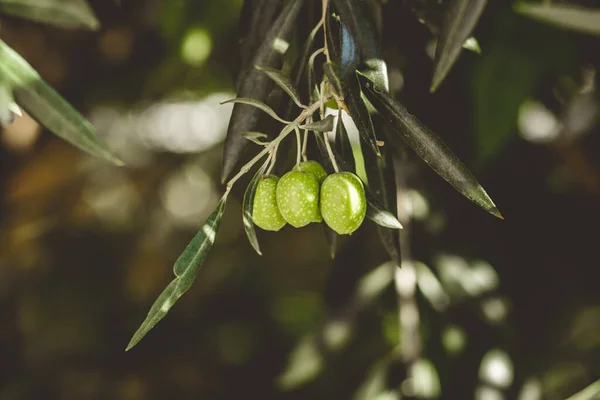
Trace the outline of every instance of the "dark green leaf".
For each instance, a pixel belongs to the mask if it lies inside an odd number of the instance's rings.
[[[300,97],[296,88],[290,77],[281,71],[276,69],[264,67],[256,66],[257,69],[263,72],[276,83],[279,87],[285,91],[296,104],[300,107],[306,107],[301,103]]]
[[[382,146],[382,156],[378,157],[370,152],[363,152],[365,169],[368,181],[368,185],[373,194],[379,199],[383,207],[396,217],[397,213],[397,203],[396,182],[390,145]],[[378,225],[377,230],[381,241],[391,258],[395,261],[397,265],[401,265],[400,240],[398,230]],[[380,115],[375,114],[373,117],[374,126],[376,126],[378,131],[382,131],[386,128]]]
[[[263,176],[270,160],[269,157],[264,164],[260,167],[253,178],[248,185],[244,195],[242,207],[242,213],[244,228],[249,241],[256,252],[260,255],[262,255],[256,234],[252,217],[254,200],[257,186],[260,180]]]
[[[356,168],[354,156],[351,144],[349,137],[342,120],[342,114],[341,109],[338,113],[338,119],[336,128],[335,143],[335,149],[337,161],[341,164],[341,168],[347,171],[355,173]]]
[[[0,0],[0,13],[5,13],[39,22],[51,24],[66,27],[86,28],[92,30],[96,30],[101,26],[89,6],[85,0]]]
[[[283,9],[267,33],[265,39],[257,50],[250,64],[271,68],[280,69],[283,63],[283,58],[288,48],[295,21],[303,4],[303,0],[293,0]],[[233,109],[227,132],[224,148],[222,176],[222,181],[226,180],[231,174],[240,158],[243,150],[248,142],[241,134],[255,129],[260,115],[256,109],[245,104],[236,104]],[[251,97],[264,103],[272,89],[272,81],[268,76],[252,67],[242,71],[243,77],[239,79],[238,92],[238,97]]]
[[[301,129],[306,129],[318,132],[331,132],[334,128],[335,117],[332,115],[328,115],[321,120],[309,123],[305,125],[300,126]]]
[[[377,155],[380,156],[380,151],[369,111],[361,96],[361,89],[356,74],[353,74],[342,81],[344,98],[344,102],[348,109],[350,115],[358,130],[359,134],[365,145],[367,147]]]
[[[359,62],[359,56],[355,40],[346,26],[335,18],[330,10],[328,17],[326,32],[327,46],[330,58],[337,67],[335,71],[335,75],[343,79],[353,74]]]
[[[565,400],[595,400],[600,398],[600,380],[597,380],[588,386],[584,389],[580,391]]]
[[[359,0],[332,0],[336,10],[339,14],[343,25],[347,26],[353,38],[352,44],[357,47],[361,62],[373,59],[380,59],[380,50],[378,41],[374,29],[366,18],[361,8]],[[342,40],[343,42],[344,33],[342,29]]]
[[[435,54],[433,78],[431,88],[431,92],[435,91],[445,78],[458,58],[465,42],[469,37],[474,29],[485,7],[487,0],[450,0],[444,13],[441,24],[439,38]]]
[[[243,98],[239,97],[237,98],[221,102],[221,104],[233,103],[238,104],[243,104],[248,105],[254,107],[263,111],[273,118],[278,121],[286,124],[291,123],[282,119],[277,115],[273,109],[266,104],[253,98]],[[241,135],[243,138],[243,131]]]
[[[567,3],[563,4],[519,2],[514,7],[516,12],[534,19],[562,28],[576,31],[593,35],[600,36],[600,9],[596,8],[588,8],[579,6],[571,5]]]
[[[13,91],[17,104],[30,114],[33,119],[55,134],[79,148],[93,155],[118,165],[123,165],[122,161],[112,154],[101,140],[96,135],[94,127],[42,79],[34,69],[21,57],[2,41],[0,41],[0,81],[4,81]]]
[[[359,74],[364,93],[383,118],[395,131],[432,169],[453,186],[463,195],[495,216],[502,218],[499,211],[487,193],[472,174],[443,142],[415,117],[408,112],[405,107],[384,91],[377,88],[365,77]]]
[[[340,78],[338,75],[339,67],[334,63],[327,62],[323,66],[324,72],[333,88],[339,96],[342,96],[343,94],[342,86]]]
[[[238,91],[244,75],[241,71],[246,71],[252,67],[252,60],[261,44],[264,43],[267,33],[281,9],[283,2],[280,0],[245,0],[241,11],[239,23],[240,62],[239,69],[236,73],[237,79],[236,87]]]
[[[402,229],[402,225],[394,215],[389,211],[386,208],[374,193],[367,186],[365,192],[366,196],[367,204],[366,216],[380,226],[392,229]]]
[[[225,199],[222,199],[216,208],[207,219],[203,226],[192,240],[184,251],[179,257],[174,266],[174,272],[176,277],[164,290],[159,296],[152,306],[146,318],[133,336],[126,349],[127,351],[134,347],[168,312],[181,296],[191,287],[213,244],[221,222],[225,207]]]

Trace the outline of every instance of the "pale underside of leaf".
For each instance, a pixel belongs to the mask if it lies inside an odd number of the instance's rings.
[[[243,200],[242,211],[243,223],[246,235],[251,245],[258,254],[262,255],[256,233],[253,220],[252,219],[254,200],[258,183],[263,176],[270,160],[268,158],[264,164],[260,167],[253,178],[248,185],[245,192]]]
[[[79,28],[86,28],[92,30],[96,30],[101,26],[93,13],[86,0],[0,0],[0,13],[5,13],[43,23],[56,25],[64,27]]]
[[[277,115],[273,109],[266,104],[253,98],[245,98],[237,97],[239,98],[232,99],[225,101],[221,102],[221,104],[235,103],[240,104],[245,104],[259,109],[266,113],[270,116],[276,120],[285,124],[292,123],[289,121],[284,120]]]
[[[367,204],[366,216],[377,224],[384,227],[392,229],[402,229],[402,225],[398,220],[392,213],[385,209],[385,206],[378,200],[376,195],[368,188],[365,192],[366,196]]]
[[[431,92],[435,91],[443,81],[458,58],[466,41],[470,36],[476,25],[486,5],[487,0],[450,0],[444,13],[440,29],[439,39],[436,47],[433,76],[431,88]]]
[[[164,290],[159,296],[152,306],[146,318],[134,334],[127,347],[126,352],[132,348],[163,318],[182,295],[190,288],[194,281],[200,268],[203,264],[215,240],[225,208],[225,199],[222,199],[216,208],[207,219],[205,223],[180,256],[176,262],[173,269],[176,277]]]
[[[502,218],[501,214],[489,196],[473,175],[466,167],[440,139],[415,117],[408,112],[405,107],[387,93],[378,89],[365,77],[359,74],[359,78],[365,94],[384,119],[397,134],[401,138],[412,148],[419,157],[429,165],[432,169],[453,186],[463,195],[484,209],[497,217]]]
[[[285,91],[296,104],[299,107],[303,108],[306,106],[302,104],[298,91],[295,86],[290,77],[283,72],[279,70],[271,68],[266,67],[256,66],[257,69],[263,72],[277,84],[281,89]]]
[[[536,20],[547,23],[563,28],[593,35],[600,36],[600,8],[588,8],[566,4],[539,3],[520,2],[515,5],[515,11]]]
[[[305,129],[320,132],[331,132],[334,128],[335,117],[332,115],[328,115],[321,120],[313,122],[300,126],[300,129]]]
[[[95,128],[78,112],[40,77],[34,69],[21,57],[2,41],[0,41],[0,79],[12,88],[17,104],[30,114],[32,118],[53,133],[81,149],[93,155],[118,165],[123,165],[123,162],[113,155],[100,138],[96,135]]]

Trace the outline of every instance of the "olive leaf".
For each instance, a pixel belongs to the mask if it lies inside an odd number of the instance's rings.
[[[172,281],[169,284],[159,296],[152,306],[146,318],[132,337],[125,351],[127,351],[134,347],[159,321],[163,319],[168,312],[178,300],[192,285],[211,248],[214,243],[216,235],[219,229],[226,203],[226,199],[224,197],[218,204],[216,208],[209,216],[199,231],[179,257],[173,268],[176,278]]]
[[[362,87],[366,96],[375,107],[384,119],[396,133],[392,138],[401,137],[415,152],[425,162],[437,173],[460,192],[464,196],[495,216],[502,218],[501,214],[489,196],[473,175],[466,167],[442,141],[442,140],[431,131],[415,117],[408,112],[405,107],[383,90],[378,89],[368,78],[358,74]]]
[[[260,180],[264,175],[266,169],[271,159],[268,158],[258,170],[248,185],[244,195],[242,207],[242,214],[244,229],[250,243],[256,252],[260,255],[262,255],[256,234],[252,217],[254,201],[257,187]]]
[[[432,83],[430,90],[433,93],[443,81],[458,58],[465,43],[474,29],[486,5],[487,0],[450,0],[444,13],[441,22],[439,38],[436,48],[434,63],[434,69]]]
[[[244,0],[239,21],[238,37],[240,45],[239,58],[239,69],[236,69],[236,89],[239,89],[244,74],[239,71],[246,71],[252,67],[252,59],[260,46],[265,40],[267,34],[275,19],[281,10],[282,4],[282,0]]]
[[[21,115],[20,109],[15,102],[13,97],[11,88],[7,85],[0,81],[0,124],[7,125],[11,124],[14,121],[14,114]]]
[[[348,27],[349,31],[353,38],[353,42],[358,49],[361,61],[365,62],[368,60],[380,58],[380,51],[379,42],[373,28],[365,16],[361,8],[359,0],[332,0],[336,11],[339,13],[342,25]]]
[[[283,58],[288,48],[295,21],[303,4],[304,0],[292,0],[281,12],[267,33],[262,44],[258,47],[250,65],[258,65],[264,67],[279,69],[283,63]],[[241,156],[243,150],[248,142],[241,134],[255,129],[260,116],[256,109],[242,103],[234,105],[227,132],[224,146],[222,174],[221,178],[223,182],[230,176]],[[266,74],[252,67],[241,71],[242,77],[238,80],[237,95],[242,98],[251,97],[262,102],[266,101],[272,89],[272,81]]]
[[[263,141],[260,139],[264,139],[268,138],[268,135],[264,133],[260,132],[245,132],[241,134],[247,139],[259,145],[264,145],[268,143]]]
[[[263,111],[276,120],[285,124],[290,124],[291,122],[283,119],[278,116],[273,109],[266,104],[253,98],[243,98],[239,97],[237,98],[228,100],[220,103],[221,105],[231,103],[248,105],[259,109]],[[243,131],[239,136],[243,137]]]
[[[331,132],[334,128],[335,117],[332,115],[327,115],[326,117],[318,121],[308,123],[300,126],[300,129],[306,129],[318,132]]]
[[[342,84],[337,72],[340,68],[334,62],[328,62],[323,65],[323,69],[326,76],[329,82],[332,86],[338,95],[343,96]]]
[[[347,131],[343,123],[342,116],[342,110],[338,111],[338,115],[335,138],[335,150],[338,161],[338,163],[342,164],[342,169],[355,173],[356,168],[355,165],[355,161],[351,143],[349,139]]]
[[[64,27],[81,28],[86,28],[91,30],[95,30],[99,29],[100,25],[93,13],[86,0],[0,0],[0,13],[4,13],[38,22],[56,25]]]
[[[265,67],[256,66],[257,69],[263,72],[270,78],[283,90],[284,90],[297,105],[302,108],[305,107],[302,103],[297,89],[290,77],[283,72],[279,70],[271,68]]]
[[[334,169],[330,159],[329,154],[327,150],[326,140],[330,140],[327,138],[327,134],[323,134],[316,131],[314,136],[318,151],[324,167],[328,174],[334,173]],[[340,160],[336,157],[336,161],[339,163]]]
[[[354,43],[353,39],[348,30],[343,23],[338,23],[335,18],[329,18],[329,25],[326,33],[329,52],[331,57],[334,62],[330,67],[330,75],[339,76],[344,102],[358,130],[359,134],[367,147],[379,156],[380,152],[375,133],[368,109],[361,96],[360,86],[355,73],[355,69],[358,64],[358,56],[355,45],[345,44],[343,43]],[[337,71],[334,68],[337,64],[339,67]]]
[[[562,4],[522,2],[517,2],[514,7],[516,12],[536,20],[544,22],[562,28],[576,31],[593,35],[600,36],[600,9],[596,8],[588,8],[567,4],[569,3]]]
[[[118,165],[123,165],[123,162],[113,155],[100,138],[96,135],[94,127],[39,76],[37,72],[19,55],[4,42],[0,40],[0,80],[12,89],[16,103],[41,125],[53,133],[77,147],[93,155]]]
[[[373,193],[367,185],[365,185],[365,192],[367,204],[366,216],[380,226],[392,229],[402,229],[402,225],[398,220],[385,206],[378,198],[378,196]]]

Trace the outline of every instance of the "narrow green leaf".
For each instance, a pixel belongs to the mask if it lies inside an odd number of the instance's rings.
[[[100,25],[88,4],[86,0],[0,0],[0,13],[7,13],[19,17],[36,21],[38,22],[73,28],[86,28],[91,30],[95,30],[99,29]]]
[[[444,12],[441,24],[439,38],[435,54],[433,78],[431,88],[431,92],[435,91],[443,81],[458,58],[465,42],[469,37],[474,29],[486,5],[487,0],[450,0]]]
[[[364,14],[359,0],[332,0],[336,10],[339,14],[343,25],[347,26],[360,56],[360,60],[365,63],[368,60],[380,58],[380,48],[376,33]]]
[[[241,81],[244,76],[243,72],[252,68],[252,60],[258,49],[264,42],[267,34],[281,10],[283,2],[280,0],[244,0],[239,19],[238,34],[238,42],[240,45],[239,58],[239,69],[236,70],[236,89],[239,90]]]
[[[382,157],[377,157],[370,152],[363,152],[365,169],[368,181],[368,185],[373,194],[379,199],[384,208],[396,217],[397,213],[397,199],[395,175],[390,145],[382,146]],[[395,261],[397,265],[401,265],[400,237],[398,229],[391,229],[378,224],[377,229],[380,239],[391,259]],[[372,115],[374,125],[380,133],[387,129],[380,115]]]
[[[336,157],[338,162],[343,164],[342,169],[355,173],[355,161],[351,143],[346,129],[343,123],[341,109],[338,113],[338,117],[336,129],[335,142],[335,147]]]
[[[463,43],[462,47],[467,50],[471,51],[477,54],[481,54],[481,49],[479,43],[476,38],[471,36]]]
[[[343,85],[344,101],[353,120],[358,130],[360,136],[366,146],[378,156],[381,155],[370,114],[367,105],[362,99],[360,85],[358,80],[356,74],[353,74],[343,81]]]
[[[123,165],[123,162],[113,155],[103,142],[96,134],[93,126],[39,76],[37,72],[21,57],[4,42],[0,40],[0,80],[6,82],[8,86],[12,88],[17,104],[30,114],[32,118],[50,131],[79,148],[93,155],[118,165]]]
[[[389,211],[386,208],[374,193],[370,189],[367,185],[365,192],[366,196],[367,204],[366,216],[380,226],[392,229],[402,229],[402,225],[394,215]]]
[[[571,396],[567,400],[594,400],[600,398],[600,380],[597,380],[585,388],[581,391]]]
[[[343,80],[354,73],[359,62],[359,55],[355,40],[347,27],[332,15],[331,8],[328,17],[326,36],[327,45],[330,58],[337,67],[334,74]]]
[[[21,113],[19,108],[14,101],[11,89],[9,86],[0,81],[0,124],[4,125],[8,125],[12,123],[14,119],[14,114]]]
[[[260,255],[262,255],[256,234],[252,217],[254,200],[257,186],[260,180],[263,176],[270,160],[268,157],[266,162],[260,167],[253,178],[248,185],[244,195],[242,207],[242,213],[244,229],[250,243],[256,252]]]
[[[588,8],[580,6],[571,5],[567,3],[562,4],[558,3],[541,3],[519,2],[514,7],[515,11],[530,18],[556,26],[561,28],[589,34],[593,35],[600,36],[600,8]]]
[[[323,166],[328,174],[334,173],[334,169],[329,156],[327,149],[325,140],[328,140],[327,134],[323,134],[315,131],[314,137],[315,135],[315,140],[317,147]],[[339,165],[339,161],[336,156],[336,160]]]
[[[502,218],[501,214],[489,196],[473,175],[466,167],[440,139],[415,117],[408,112],[405,107],[383,90],[377,89],[369,79],[359,74],[359,78],[365,94],[384,119],[407,144],[437,173],[466,197],[484,209],[497,217]]]
[[[313,122],[300,126],[300,129],[306,129],[318,132],[331,132],[334,128],[335,117],[332,115],[328,115],[321,120]]]
[[[296,104],[300,107],[305,107],[302,103],[297,89],[289,76],[282,71],[275,69],[266,67],[256,66],[257,69],[263,72],[277,84],[281,89],[285,91]]]
[[[258,65],[269,68],[280,69],[283,63],[283,58],[288,49],[296,19],[305,0],[292,0],[281,12],[267,33],[262,44],[258,47],[250,65]],[[230,176],[241,156],[243,150],[248,143],[241,133],[255,130],[260,116],[256,109],[245,104],[238,103],[234,105],[225,140],[223,158],[222,179],[223,183]],[[242,71],[237,85],[238,97],[244,98],[251,97],[264,103],[272,91],[273,83],[266,74],[252,67]]]
[[[263,111],[276,120],[285,124],[292,123],[289,121],[284,120],[277,115],[273,109],[266,104],[253,98],[243,98],[239,97],[237,98],[224,101],[219,104],[225,104],[229,103],[242,104],[248,105],[259,109]],[[243,131],[241,135],[243,138]]]
[[[126,349],[127,351],[134,347],[168,312],[181,296],[191,287],[213,244],[220,225],[225,208],[225,199],[222,199],[199,231],[179,257],[174,266],[174,272],[176,277],[163,291],[152,306],[146,318],[134,334]]]
[[[324,72],[328,79],[328,80],[333,87],[336,92],[339,96],[343,96],[342,83],[337,71],[339,71],[339,67],[335,63],[329,62],[323,65]]]

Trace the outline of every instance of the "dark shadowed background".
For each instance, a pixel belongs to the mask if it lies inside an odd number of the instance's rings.
[[[600,63],[600,37],[562,30],[518,16],[508,2],[490,2],[475,32],[482,54],[465,51],[436,94],[429,94],[434,44],[430,30],[418,20],[425,0],[389,0],[377,14],[393,92],[467,163],[506,217],[498,221],[459,195],[410,152],[398,167],[404,192],[399,194],[401,215],[411,220],[403,248],[414,258],[408,273],[393,271],[370,220],[343,241],[333,262],[319,225],[259,234],[264,257],[255,254],[244,235],[240,202],[246,180],[232,193],[217,241],[192,288],[138,346],[126,354],[125,347],[160,291],[172,278],[172,264],[218,202],[223,189],[219,182],[222,144],[232,106],[218,103],[234,96],[241,0],[124,0],[90,2],[103,27],[97,32],[61,29],[0,15],[0,37],[22,55],[56,89],[86,115],[126,167],[115,167],[87,155],[42,129],[27,115],[0,130],[0,399],[116,400],[273,398],[292,399],[392,399],[407,398],[561,400],[600,378],[600,263],[598,259],[600,207],[600,131],[596,76]],[[410,367],[413,385],[406,385],[405,354],[417,355]],[[412,326],[419,335],[406,337]]]

